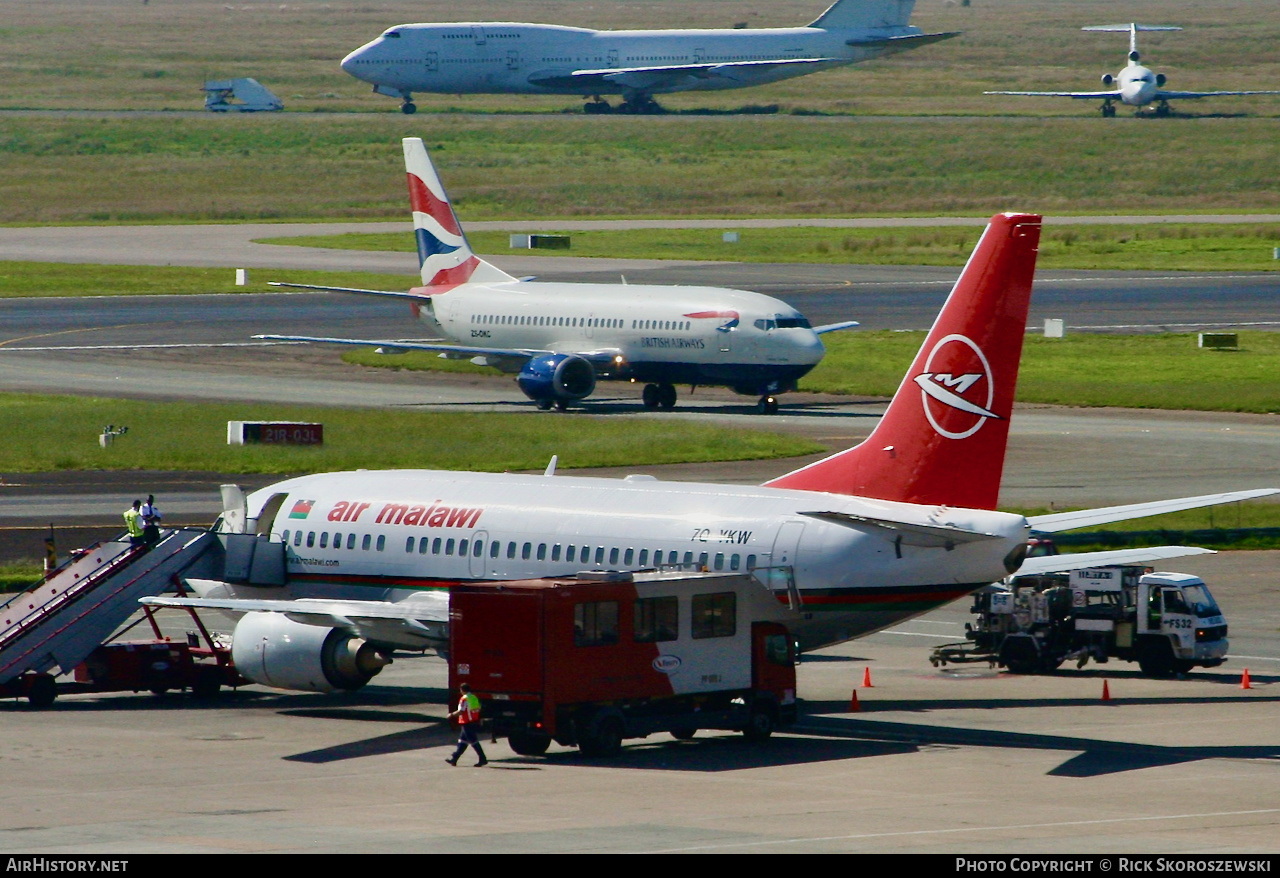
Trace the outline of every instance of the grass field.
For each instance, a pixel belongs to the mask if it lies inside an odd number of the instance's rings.
[[[41,110],[6,114],[0,133],[0,202],[10,223],[404,216],[400,136],[423,135],[466,219],[592,216],[982,214],[1008,209],[1071,213],[1280,210],[1280,190],[1273,185],[1280,98],[1241,98],[1191,104],[1184,118],[1102,120],[1086,102],[983,97],[983,88],[1090,87],[1124,61],[1124,35],[1079,33],[1078,26],[1113,17],[1090,0],[979,0],[969,8],[943,0],[919,0],[914,22],[929,30],[964,30],[963,37],[895,57],[756,89],[670,96],[673,110],[777,104],[777,115],[674,115],[652,118],[579,116],[576,99],[511,97],[422,97],[418,117],[406,117],[336,67],[343,54],[402,19],[449,20],[459,15],[456,6],[428,0],[411,8],[385,0],[343,8],[307,0],[293,4],[101,0],[0,1],[0,49],[6,59],[3,107]],[[1125,14],[1186,25],[1182,34],[1147,34],[1147,58],[1179,88],[1264,88],[1280,86],[1280,62],[1268,48],[1280,38],[1280,21],[1256,3],[1147,2],[1126,7]],[[802,24],[825,4],[785,0],[760,8],[744,1],[481,0],[467,7],[466,18],[545,21],[603,27]],[[283,95],[292,113],[229,117],[197,111],[203,79],[253,74]],[[125,116],[61,111],[73,109],[156,111]]]
[[[54,470],[149,469],[239,473],[295,473],[367,468],[415,468],[491,471],[543,469],[554,454],[564,469],[702,461],[789,457],[821,451],[821,446],[797,437],[752,430],[737,430],[690,423],[673,432],[668,424],[632,419],[505,415],[476,415],[197,403],[157,403],[129,400],[0,394],[0,472],[37,472]],[[290,420],[324,423],[325,445],[317,447],[227,446],[226,422],[230,420]],[[126,425],[129,431],[104,450],[97,437],[105,424]]]
[[[571,255],[585,257],[646,258],[782,263],[964,265],[982,230],[975,228],[937,227],[864,229],[794,228],[740,229],[738,243],[725,244],[718,229],[640,229],[621,231],[571,231]],[[1036,265],[1042,269],[1181,270],[1280,271],[1273,251],[1280,242],[1280,225],[1260,224],[1178,224],[1143,226],[1045,226]],[[346,249],[414,252],[414,241],[407,232],[268,238],[257,243]],[[510,253],[508,232],[468,232],[469,243],[481,254]],[[563,251],[521,250],[521,255],[565,255]]]

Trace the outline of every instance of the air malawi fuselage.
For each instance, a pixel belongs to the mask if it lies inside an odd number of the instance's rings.
[[[1028,533],[1023,516],[989,511],[933,507],[794,490],[659,481],[645,475],[616,479],[425,471],[337,472],[290,479],[252,494],[247,504],[251,532],[265,505],[270,522],[257,522],[257,530],[285,543],[289,584],[282,589],[226,586],[226,595],[241,597],[320,597],[399,601],[414,592],[475,580],[509,580],[571,574],[588,569],[635,570],[669,564],[688,564],[715,570],[773,569],[759,573],[787,600],[789,567],[805,618],[792,629],[806,650],[883,628],[956,598],[1008,574],[1005,558],[1023,549]],[[950,526],[991,536],[949,548],[905,544],[885,529],[833,523],[803,513],[827,513],[893,519],[926,527]]]
[[[809,27],[766,29],[710,29],[639,31],[602,31],[554,25],[488,22],[484,23],[408,24],[397,26],[348,55],[341,63],[343,70],[359,79],[398,90],[441,93],[620,94],[637,87],[650,93],[726,89],[768,83],[877,57],[887,51],[883,43],[864,45],[847,42],[921,33],[917,27],[896,27],[884,29],[825,29]],[[731,78],[687,76],[678,81],[653,85],[610,83],[594,79],[585,84],[572,82],[574,71],[727,63],[801,60],[811,58],[834,59],[797,67],[742,67]]]
[[[748,394],[788,391],[823,358],[825,347],[806,319],[787,303],[760,294],[719,288],[514,282],[470,285],[431,297],[429,306],[417,305],[419,315],[433,329],[463,345],[576,352],[616,351],[621,361],[601,377],[642,381],[730,386]],[[523,363],[508,364],[513,372]],[[500,359],[491,364],[504,368]]]

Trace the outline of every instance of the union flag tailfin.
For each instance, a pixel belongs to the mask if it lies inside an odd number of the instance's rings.
[[[766,483],[770,487],[810,490],[923,504],[993,509],[997,502],[1041,227],[1040,215],[1003,213],[992,218],[881,421],[869,437],[859,445]]]
[[[416,137],[402,139],[415,234],[423,284],[428,287],[451,286],[469,282],[490,282],[513,281],[513,277],[475,256],[466,239],[422,140]]]

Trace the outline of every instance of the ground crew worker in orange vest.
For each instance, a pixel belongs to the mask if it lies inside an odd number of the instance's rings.
[[[452,756],[445,759],[449,764],[456,766],[459,758],[470,745],[480,758],[475,767],[485,766],[488,761],[479,742],[477,734],[480,728],[480,719],[481,703],[479,697],[471,693],[468,683],[463,683],[459,686],[461,695],[457,709],[448,715],[449,719],[458,718],[460,731],[457,747]]]

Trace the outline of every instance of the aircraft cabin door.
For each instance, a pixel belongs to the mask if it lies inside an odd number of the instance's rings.
[[[799,543],[806,524],[802,521],[787,521],[782,524],[775,538],[767,575],[763,580],[775,594],[782,590],[786,592],[791,609],[798,610],[801,603],[795,577]]]
[[[486,45],[486,34],[484,28],[478,25],[473,25],[471,29],[475,43],[478,46]]]
[[[618,67],[619,55],[619,50],[615,49],[611,49],[607,51],[606,66],[610,68]]]
[[[509,50],[507,53],[507,69],[514,71],[519,70],[520,64],[519,54],[518,50]]]
[[[484,578],[486,573],[486,559],[489,548],[488,543],[488,533],[482,530],[472,533],[469,568],[470,577],[477,579]]]
[[[435,51],[426,52],[425,61],[425,66],[426,72],[435,73],[439,71],[439,53]]]
[[[717,328],[717,342],[719,351],[723,353],[729,353],[732,348],[732,339],[735,329],[733,326],[722,326]]]

